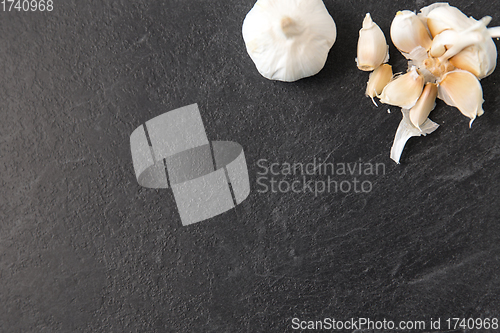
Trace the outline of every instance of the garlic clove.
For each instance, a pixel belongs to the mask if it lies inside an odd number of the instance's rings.
[[[398,106],[409,109],[414,106],[422,92],[424,84],[424,77],[413,67],[410,71],[405,74],[396,77],[385,86],[380,96],[378,96],[381,102],[386,104]]]
[[[481,63],[479,60],[479,52],[478,48],[474,46],[470,46],[451,58],[449,60],[452,65],[460,69],[465,70],[473,74],[477,77],[480,78],[481,73],[483,72]]]
[[[425,122],[418,128],[414,126],[410,120],[409,114],[409,110],[403,108],[402,111],[403,117],[400,123],[396,132],[392,147],[391,146],[390,158],[398,164],[400,163],[400,158],[406,143],[411,137],[418,136],[425,136],[435,131],[439,126],[439,125],[427,118]]]
[[[393,75],[392,70],[392,66],[388,64],[383,64],[377,68],[370,74],[365,94],[372,99],[372,102],[377,106],[373,98],[378,95],[382,92],[384,88],[390,81]]]
[[[378,67],[389,60],[388,46],[384,34],[378,25],[374,23],[369,13],[367,13],[363,21],[362,28],[359,32],[359,35],[357,49],[357,56],[356,61],[359,69],[365,71],[371,71]]]
[[[417,15],[419,16],[424,20],[426,21],[427,19],[428,14],[435,9],[439,7],[448,6],[450,5],[447,3],[438,2],[427,6],[420,9],[420,13]]]
[[[467,71],[461,70],[455,70],[445,74],[439,83],[438,90],[438,97],[443,100],[447,104],[456,107],[461,111],[461,113],[471,119],[469,126],[470,126],[477,116],[481,116],[484,112],[482,108],[483,101],[483,94],[481,85],[475,75]]]
[[[289,82],[317,74],[325,65],[328,54],[336,39],[336,27],[322,0],[258,0],[245,18],[242,28],[242,32],[247,51],[257,68],[260,74],[269,79]]]
[[[392,22],[390,31],[392,40],[395,46],[402,52],[409,53],[417,47],[421,46],[427,51],[430,47],[432,42],[427,29],[424,24],[415,13],[407,10],[397,12],[397,13]]]
[[[475,20],[466,16],[457,8],[445,3],[438,3],[421,9],[423,16],[427,18],[427,25],[432,36],[433,37],[448,29],[459,31],[467,29],[474,24]]]
[[[452,65],[460,69],[468,71],[474,74],[479,80],[491,74],[494,70],[496,66],[497,54],[496,46],[490,37],[482,46],[471,46],[463,50],[451,58],[449,60]]]
[[[494,41],[487,35],[483,34],[484,39],[482,43],[470,46],[464,49],[449,59],[450,63],[456,67],[470,72],[477,76],[479,80],[488,76],[493,72],[496,67],[497,59],[497,50]]]
[[[430,113],[434,108],[436,104],[435,102],[437,95],[438,91],[437,84],[428,82],[425,86],[421,95],[415,105],[410,109],[409,113],[410,121],[416,128],[420,129],[420,127],[427,119]]]

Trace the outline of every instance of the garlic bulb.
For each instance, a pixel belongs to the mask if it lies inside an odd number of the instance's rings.
[[[467,16],[458,9],[446,3],[437,3],[421,9],[419,15],[407,10],[397,12],[391,26],[391,38],[394,44],[408,60],[408,72],[393,78],[389,83],[379,83],[385,86],[380,94],[376,95],[383,103],[402,107],[403,118],[397,131],[391,151],[391,158],[398,163],[405,144],[410,137],[429,134],[439,126],[427,118],[435,106],[436,97],[442,100],[447,104],[455,107],[464,115],[470,119],[469,127],[476,118],[484,113],[482,106],[484,102],[482,88],[479,80],[491,74],[496,67],[497,51],[492,38],[500,37],[500,27],[486,28],[492,17],[486,16],[479,20]],[[375,79],[381,75],[379,66],[370,76],[366,93],[373,101]],[[380,47],[380,52],[385,49]]]
[[[359,37],[358,41],[356,62],[359,69],[365,71],[372,71],[381,65],[389,60],[388,46],[384,34],[378,25],[374,23],[369,13],[367,13],[363,22],[362,28],[359,32]]]
[[[265,77],[272,80],[293,81],[317,74],[324,66],[329,51],[336,39],[336,27],[324,4],[321,0],[258,0],[247,15],[243,23],[242,31],[247,51],[260,73]]]

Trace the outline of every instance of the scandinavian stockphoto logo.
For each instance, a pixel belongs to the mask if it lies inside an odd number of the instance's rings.
[[[368,193],[372,191],[375,178],[386,174],[385,163],[379,163],[363,162],[361,159],[353,162],[346,162],[338,161],[328,155],[324,160],[314,157],[311,161],[306,163],[300,162],[275,162],[264,159],[257,160],[257,193],[281,193],[312,194],[316,197],[322,194],[337,194]]]
[[[172,188],[174,196],[183,226],[205,220],[230,210],[246,199],[250,192],[250,187],[247,166],[242,146],[235,142],[223,141],[208,141],[197,103],[162,114],[148,121],[134,130],[130,137],[130,142],[133,164],[138,183],[142,186],[150,188]]]

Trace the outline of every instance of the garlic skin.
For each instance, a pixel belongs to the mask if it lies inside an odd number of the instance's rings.
[[[375,97],[382,93],[384,88],[390,81],[393,75],[392,66],[387,64],[383,64],[377,68],[370,74],[365,93],[365,95],[371,98],[373,103],[377,106],[374,100],[374,96]]]
[[[472,73],[462,70],[455,70],[445,74],[439,84],[438,90],[439,98],[443,100],[448,105],[456,107],[461,111],[461,113],[471,119],[469,124],[469,128],[477,116],[481,116],[484,112],[482,108],[483,101],[483,94],[481,86],[477,78]]]
[[[436,103],[435,103],[438,92],[437,84],[428,82],[425,86],[421,95],[416,103],[409,111],[409,115],[411,123],[417,128],[420,129],[420,126],[427,120],[430,113],[435,107]]]
[[[374,23],[369,13],[367,13],[363,21],[362,28],[359,32],[359,35],[357,47],[357,56],[356,61],[359,69],[365,71],[372,71],[381,65],[389,60],[388,46],[384,34],[378,25]]]
[[[409,53],[420,46],[427,50],[430,48],[432,42],[426,27],[417,15],[411,11],[406,10],[398,12],[392,22],[390,32],[393,43],[401,52]]]
[[[394,138],[390,153],[390,158],[400,165],[400,158],[406,143],[411,137],[418,136],[425,136],[435,131],[439,126],[439,125],[428,119],[418,128],[414,126],[410,120],[409,110],[405,109],[401,109],[403,117],[399,125]]]
[[[414,106],[422,92],[424,84],[424,77],[413,67],[410,71],[405,74],[396,77],[385,86],[380,96],[378,96],[381,102],[386,104],[393,105],[408,109]]]
[[[324,67],[329,51],[336,39],[336,28],[335,23],[321,0],[258,0],[246,16],[242,28],[242,32],[247,51],[261,75],[269,79],[290,82],[316,74]]]

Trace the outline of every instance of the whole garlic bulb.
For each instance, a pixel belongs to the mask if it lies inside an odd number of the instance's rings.
[[[336,28],[335,23],[321,0],[258,0],[247,15],[243,23],[242,31],[247,51],[260,73],[267,79],[292,82],[299,79],[317,74],[324,66],[330,49],[336,40]]]

